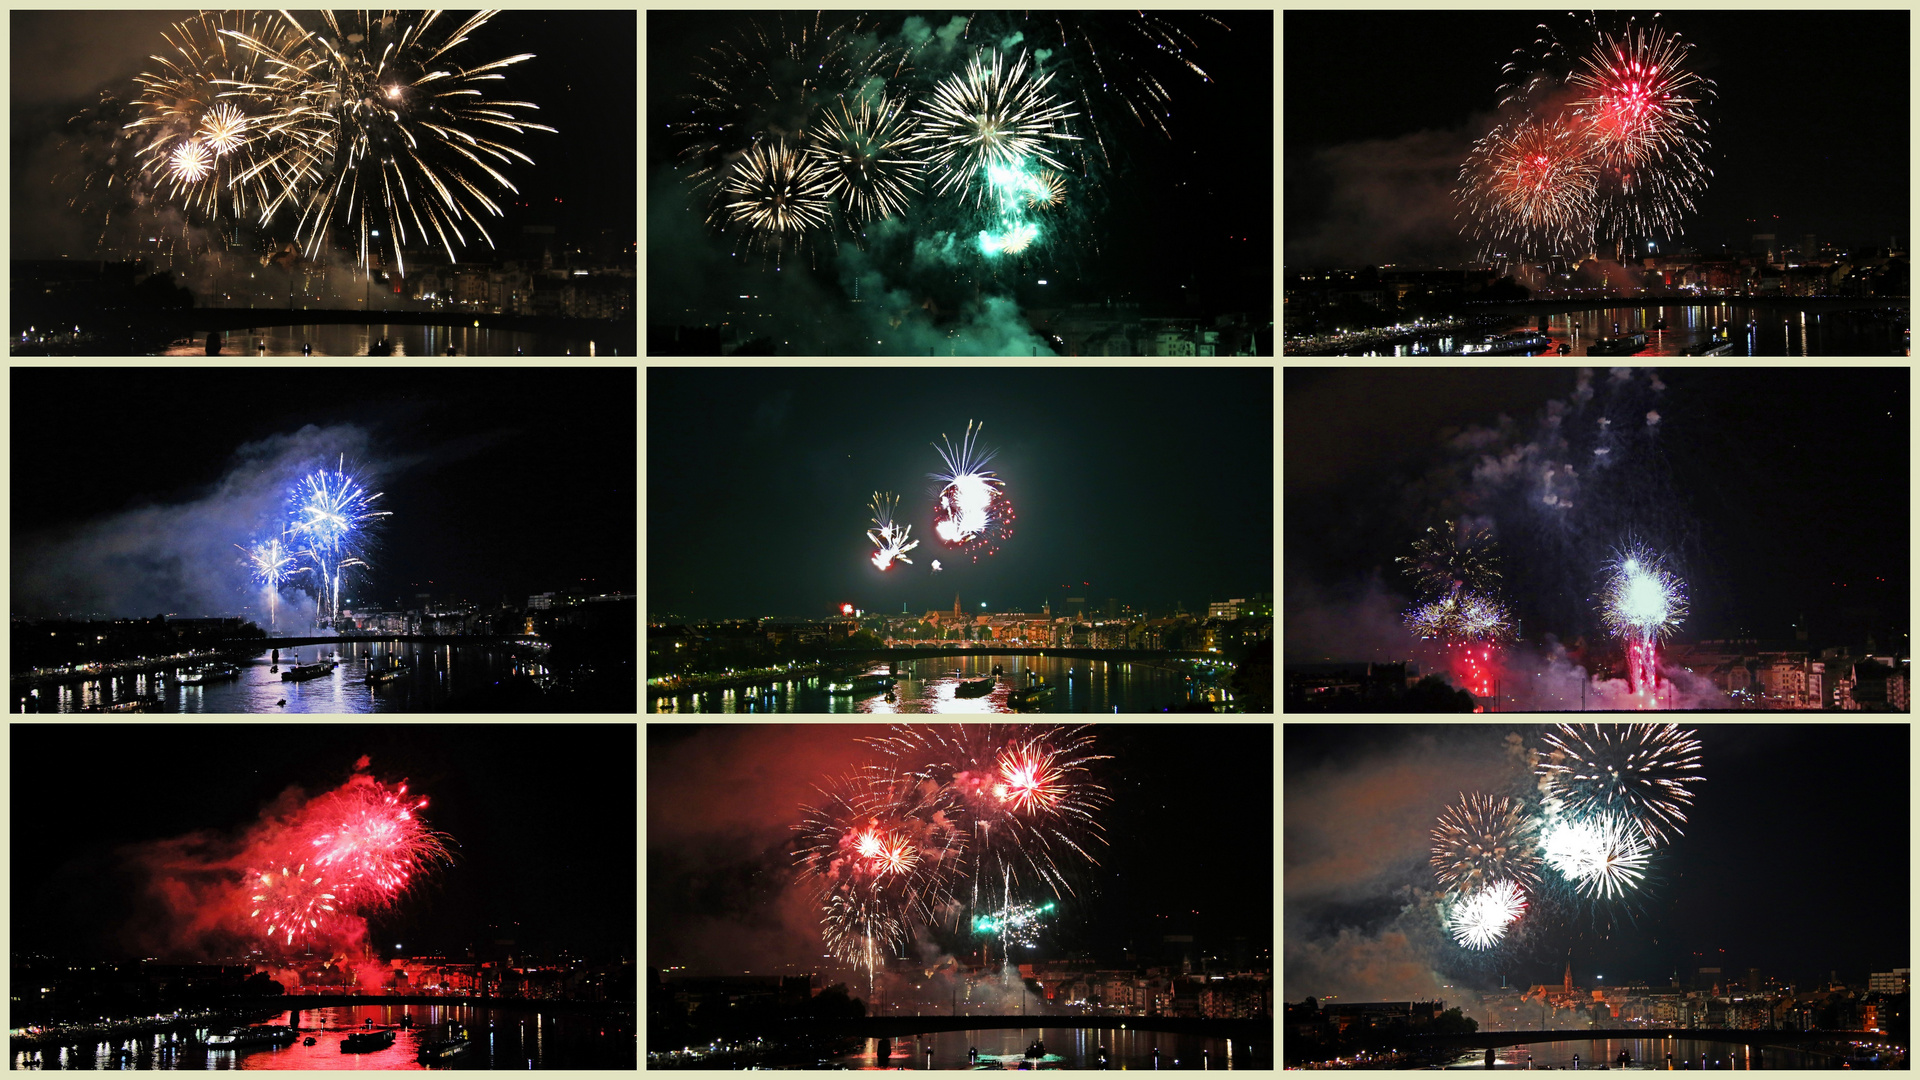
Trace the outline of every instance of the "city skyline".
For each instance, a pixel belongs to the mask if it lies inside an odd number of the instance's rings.
[[[1547,35],[1538,23],[1569,39],[1572,20],[1560,12],[1398,12],[1386,17],[1359,12],[1291,11],[1285,14],[1287,123],[1284,154],[1287,266],[1479,265],[1474,245],[1462,236],[1454,190],[1471,144],[1507,115],[1498,110],[1503,65]],[[1780,245],[1797,247],[1807,233],[1842,247],[1905,248],[1910,242],[1906,132],[1908,11],[1847,11],[1814,21],[1790,12],[1693,12],[1664,12],[1657,23],[1692,44],[1688,62],[1716,91],[1701,109],[1710,148],[1704,156],[1705,184],[1676,222],[1685,236],[1652,235],[1663,253],[1685,246],[1704,253],[1749,250],[1754,234],[1776,234]],[[1803,94],[1790,73],[1857,64],[1893,73],[1888,94],[1878,85],[1834,86],[1829,93]],[[1328,47],[1336,41],[1365,49],[1366,72],[1356,78],[1350,49]]]
[[[1560,985],[1569,963],[1578,986],[1692,984],[1703,967],[1776,980],[1811,985],[1837,970],[1843,980],[1864,984],[1869,973],[1907,966],[1908,793],[1904,782],[1860,784],[1861,761],[1907,761],[1911,734],[1908,725],[1706,724],[1684,729],[1698,744],[1698,774],[1679,834],[1657,847],[1643,877],[1616,898],[1596,899],[1569,891],[1548,863],[1540,866],[1541,884],[1526,890],[1526,910],[1490,948],[1474,950],[1447,936],[1438,915],[1445,897],[1431,866],[1436,820],[1465,793],[1510,796],[1530,815],[1542,813],[1535,772],[1523,751],[1549,751],[1550,725],[1467,723],[1454,725],[1287,725],[1285,732],[1285,973],[1287,1001],[1332,995],[1351,1001],[1460,999],[1501,986]],[[1814,849],[1834,872],[1812,877],[1784,871],[1783,860]],[[1844,808],[1841,821],[1806,811],[1810,807]]]
[[[1108,596],[1138,612],[1184,601],[1190,609],[1272,590],[1272,369],[1266,368],[1023,370],[1010,368],[753,370],[652,368],[648,373],[648,613],[675,620],[780,616],[826,619],[849,603],[871,615],[950,611],[957,592],[967,613],[1066,611],[1069,597],[1103,612]],[[998,452],[989,464],[1014,515],[995,553],[949,547],[935,533],[933,472],[945,471],[940,447],[961,447],[971,425],[977,455]],[[920,545],[885,571],[873,565],[874,494],[899,495],[898,519]],[[713,441],[713,416],[737,417],[729,437]]]

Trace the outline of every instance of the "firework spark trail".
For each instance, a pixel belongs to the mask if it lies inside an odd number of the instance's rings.
[[[367,565],[358,552],[368,530],[391,512],[372,510],[372,505],[383,493],[368,494],[359,481],[345,470],[343,454],[335,471],[317,470],[301,480],[295,489],[288,533],[300,537],[308,546],[320,575],[319,594],[322,611],[329,617],[337,617],[342,573],[347,569]]]
[[[1013,513],[1002,482],[984,468],[994,458],[994,451],[976,457],[974,423],[969,421],[967,432],[958,451],[943,437],[944,447],[935,445],[947,467],[947,472],[928,474],[942,486],[936,493],[935,516],[935,535],[945,546],[973,551],[976,563],[981,550],[990,555],[996,550],[998,541],[1010,536]]]
[[[1443,889],[1453,893],[1467,894],[1504,879],[1527,885],[1537,883],[1538,858],[1534,828],[1522,805],[1514,800],[1477,794],[1470,796],[1463,795],[1460,803],[1445,810],[1432,834],[1434,845],[1430,862]]]
[[[899,498],[891,493],[876,493],[871,504],[875,529],[867,531],[868,539],[879,549],[870,557],[875,566],[883,571],[888,569],[894,559],[910,565],[912,561],[904,553],[920,546],[918,541],[909,541],[911,525],[894,522],[894,513]]]
[[[1542,739],[1553,750],[1536,765],[1543,795],[1575,818],[1614,813],[1629,818],[1654,845],[1670,842],[1669,833],[1680,836],[1686,817],[1683,808],[1694,800],[1690,786],[1705,779],[1699,774],[1701,746],[1695,732],[1665,723],[1608,725],[1563,724]]]
[[[1494,881],[1484,888],[1455,901],[1449,919],[1449,928],[1458,943],[1468,948],[1482,950],[1492,947],[1506,932],[1508,926],[1522,916],[1526,905],[1523,892],[1514,881]]]
[[[305,863],[299,863],[291,867],[282,865],[278,870],[248,871],[248,890],[254,906],[250,917],[261,919],[269,940],[284,933],[286,945],[291,946],[302,931],[312,937],[337,910],[336,897],[317,868],[310,874]]]
[[[982,183],[986,167],[993,165],[1021,167],[1036,159],[1056,169],[1066,168],[1054,155],[1057,141],[1079,141],[1065,129],[1065,122],[1078,114],[1045,90],[1053,77],[1028,73],[1028,59],[1024,51],[1009,69],[1001,52],[992,51],[990,64],[984,52],[972,58],[965,73],[945,79],[936,87],[928,108],[916,112],[924,118],[923,135],[936,176],[935,192],[973,191],[977,205],[983,203],[989,185]]]
[[[882,100],[877,109],[861,101],[857,115],[842,100],[837,113],[829,113],[810,131],[806,153],[825,166],[826,193],[838,199],[850,219],[868,221],[906,212],[909,199],[918,192],[927,164],[917,154],[917,122],[905,110],[904,100]]]
[[[1688,612],[1684,582],[1665,569],[1663,557],[1642,546],[1632,546],[1609,565],[1610,574],[1602,595],[1601,618],[1612,633],[1621,638],[1627,647],[1630,692],[1654,703],[1658,682],[1657,643],[1683,622]]]
[[[1651,854],[1651,842],[1633,817],[1605,811],[1579,820],[1555,820],[1546,827],[1541,843],[1545,862],[1572,882],[1581,893],[1596,899],[1617,899],[1642,883]]]

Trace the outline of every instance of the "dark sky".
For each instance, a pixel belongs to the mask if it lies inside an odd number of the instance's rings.
[[[47,815],[21,801],[45,798],[45,787],[14,785],[13,850],[35,852],[31,871],[21,864],[10,889],[15,947],[114,958],[138,956],[132,928],[159,926],[162,915],[147,898],[143,856],[157,842],[205,832],[209,854],[260,821],[262,812],[292,786],[313,796],[346,782],[361,754],[371,757],[369,774],[390,786],[403,780],[430,803],[423,815],[431,828],[452,836],[455,860],[392,912],[373,921],[377,945],[404,944],[410,954],[459,949],[486,936],[486,927],[520,922],[523,943],[633,956],[636,934],[635,731],[629,725],[248,725],[21,726],[10,732],[15,761],[87,761],[86,797],[63,799],[53,840]]]
[[[865,300],[881,285],[927,295],[955,308],[953,280],[978,281],[987,295],[1013,295],[1023,307],[1133,299],[1153,313],[1177,314],[1191,304],[1210,314],[1272,304],[1272,14],[1258,11],[1212,12],[1224,28],[1193,12],[1156,12],[1156,16],[1183,29],[1194,43],[1193,58],[1211,82],[1170,61],[1124,24],[1136,13],[1065,12],[1073,27],[1092,26],[1096,42],[1123,59],[1109,74],[1114,88],[1137,77],[1153,78],[1170,97],[1169,137],[1136,121],[1123,102],[1060,50],[1053,13],[979,13],[971,35],[946,59],[926,55],[889,83],[889,93],[924,100],[935,81],[962,70],[973,49],[1024,35],[1013,51],[1051,49],[1057,76],[1046,91],[1075,102],[1082,160],[1067,160],[1076,177],[1069,205],[1053,216],[1065,240],[1058,248],[989,273],[976,258],[930,275],[920,263],[895,265],[877,244],[870,259],[847,244],[820,247],[817,270],[802,258],[777,272],[704,226],[669,166],[683,145],[668,125],[691,115],[686,99],[709,49],[738,35],[744,18],[730,14],[649,12],[649,317],[658,323],[689,305],[709,305],[747,293],[773,298],[775,310],[841,303],[851,292],[850,277],[860,266]],[[935,243],[947,229],[971,238],[982,225],[970,218],[956,226],[946,215],[952,197],[924,198],[904,219],[915,242]],[[866,16],[874,34],[893,43],[911,17],[942,27],[954,13],[895,11]],[[1095,146],[1090,123],[1103,132],[1105,154]]]
[[[817,911],[804,889],[793,886],[791,841],[802,803],[820,801],[815,786],[876,759],[856,738],[886,734],[883,725],[648,725],[648,963],[657,966],[688,965],[695,973],[769,969],[778,963],[815,964],[822,952]],[[1129,945],[1155,963],[1162,934],[1194,934],[1209,942],[1244,935],[1254,950],[1271,944],[1273,921],[1273,735],[1271,725],[1115,725],[1095,726],[1095,751],[1114,757],[1093,766],[1114,800],[1100,816],[1110,842],[1096,850],[1097,865],[1072,871],[1075,896],[1066,901],[1064,923],[1046,949],[1085,949],[1114,960]]]
[[[558,133],[530,132],[512,137],[536,165],[517,163],[505,173],[519,192],[488,188],[505,215],[487,223],[496,240],[517,235],[521,225],[554,225],[562,236],[616,230],[626,243],[635,240],[635,184],[627,163],[635,160],[636,13],[609,11],[503,11],[472,35],[465,59],[480,64],[525,51],[536,55],[506,69],[500,98],[531,101],[540,109],[523,117],[558,129]],[[67,119],[107,90],[129,98],[134,76],[154,66],[150,55],[165,48],[161,33],[192,12],[134,11],[10,11],[13,200],[10,245],[14,258],[94,254],[75,247],[80,231],[58,215],[60,203],[37,195],[50,187],[50,151]],[[453,28],[470,13],[448,12],[440,18]]]
[[[1504,65],[1514,50],[1531,46],[1543,21],[1559,29],[1578,24],[1563,11],[1287,11],[1282,25],[1286,52],[1285,206],[1288,264],[1407,262],[1462,257],[1449,190],[1470,144],[1492,125]],[[1908,11],[1820,11],[1666,11],[1659,22],[1695,45],[1690,58],[1699,74],[1718,83],[1718,101],[1709,115],[1712,179],[1685,226],[1687,242],[1707,250],[1727,242],[1744,251],[1753,233],[1775,233],[1783,245],[1809,232],[1840,245],[1886,246],[1891,233],[1909,242],[1909,102],[1904,89],[1910,68]]]
[[[872,612],[950,610],[956,591],[969,611],[1036,611],[1050,597],[1057,612],[1069,596],[1157,609],[1181,600],[1192,606],[1268,590],[1272,580],[1272,373],[1270,369],[981,369],[648,369],[648,611],[689,617],[826,616],[846,601]],[[976,449],[1000,451],[991,464],[1017,514],[1013,537],[979,563],[941,547],[932,534],[932,483],[926,475],[944,466],[935,448],[944,432],[958,448],[971,419],[985,424]],[[880,572],[870,562],[871,497],[889,490],[900,497],[898,516],[923,543],[907,555],[913,562]]]
[[[1435,369],[1297,369],[1286,371],[1286,560],[1289,648],[1330,648],[1358,660],[1371,644],[1403,658],[1412,640],[1397,621],[1415,594],[1394,563],[1426,528],[1463,515],[1484,523],[1506,551],[1506,595],[1534,643],[1551,633],[1563,642],[1594,630],[1591,601],[1609,551],[1633,536],[1665,553],[1689,588],[1692,613],[1675,640],[1739,636],[1786,642],[1804,615],[1812,646],[1862,645],[1871,631],[1879,648],[1906,648],[1887,634],[1908,632],[1909,372],[1904,368],[1634,369],[1624,382],[1603,368],[1590,375],[1591,401],[1578,403],[1576,371],[1561,368]],[[1557,443],[1545,421],[1554,409],[1564,410]],[[1573,508],[1543,504],[1549,494]]]
[[[382,605],[423,592],[497,605],[503,593],[520,605],[530,593],[573,587],[632,592],[636,538],[632,462],[637,448],[634,370],[569,368],[268,370],[31,368],[12,372],[14,401],[39,401],[48,407],[15,409],[12,428],[13,601],[16,611],[69,610],[86,601],[116,616],[235,612],[251,595],[234,549],[285,512],[283,477],[344,451],[362,465],[389,516],[379,532],[366,585],[347,592]]]
[[[1810,983],[1836,969],[1850,983],[1907,963],[1909,944],[1910,730],[1908,725],[1792,724],[1699,725],[1702,776],[1680,837],[1659,852],[1646,885],[1628,902],[1583,909],[1536,902],[1525,934],[1487,953],[1472,954],[1438,935],[1427,903],[1407,904],[1406,887],[1432,890],[1429,834],[1441,812],[1466,793],[1504,794],[1528,774],[1509,766],[1503,742],[1511,733],[1538,747],[1541,728],[1530,725],[1287,725],[1284,737],[1285,995],[1288,1001],[1332,993],[1353,1001],[1454,997],[1443,985],[1493,989],[1504,971],[1511,986],[1560,981],[1570,950],[1575,986],[1641,980],[1657,985],[1702,966]]]

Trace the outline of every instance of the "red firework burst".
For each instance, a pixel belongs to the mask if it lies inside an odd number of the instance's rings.
[[[1604,34],[1570,80],[1587,95],[1574,104],[1588,123],[1605,165],[1620,168],[1643,166],[1669,152],[1690,148],[1695,136],[1705,129],[1694,109],[1699,100],[1693,88],[1702,86],[1702,80],[1683,66],[1690,46],[1659,28],[1631,28],[1620,38]]]
[[[339,880],[341,890],[357,907],[376,908],[392,903],[436,859],[445,859],[448,853],[440,837],[426,827],[416,813],[427,806],[426,798],[409,799],[405,783],[392,790],[370,781],[350,785],[321,807],[313,819],[313,862],[334,874]]]
[[[251,888],[250,897],[254,904],[250,917],[262,920],[269,940],[284,934],[286,944],[290,945],[303,933],[312,936],[337,910],[337,895],[327,883],[319,867],[297,863],[264,870],[249,870],[247,880]]]

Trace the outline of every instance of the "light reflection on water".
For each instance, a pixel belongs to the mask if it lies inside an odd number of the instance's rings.
[[[1828,1055],[1794,1048],[1761,1047],[1706,1041],[1650,1038],[1642,1039],[1573,1040],[1519,1045],[1495,1049],[1496,1068],[1573,1069],[1578,1054],[1578,1067],[1640,1070],[1669,1068],[1668,1055],[1673,1069],[1828,1069],[1838,1064]],[[1449,1068],[1484,1069],[1484,1050],[1464,1053]],[[1622,1066],[1617,1059],[1624,1050],[1629,1056],[1629,1064]]]
[[[381,355],[432,356],[450,355],[469,356],[513,356],[614,355],[595,342],[575,341],[530,333],[454,325],[427,326],[394,324],[310,324],[253,328],[224,332],[220,356],[241,357],[254,355],[299,356],[306,345],[314,356],[368,356],[375,342],[386,341],[393,352]],[[163,356],[204,356],[207,331],[201,330],[161,352]]]
[[[43,687],[39,696],[60,712],[75,712],[159,693],[162,704],[153,711],[184,713],[352,713],[417,711],[436,707],[452,694],[481,687],[513,674],[541,675],[545,671],[536,664],[515,659],[503,649],[421,643],[343,641],[339,644],[280,650],[279,672],[274,671],[269,651],[240,664],[240,678],[201,685],[181,685],[172,673],[137,674]],[[304,682],[283,681],[281,675],[298,657],[309,663],[338,651],[340,665],[330,674]],[[392,657],[409,668],[409,674],[385,683],[368,683],[367,668],[386,664]]]
[[[718,690],[653,699],[649,708],[655,712],[738,712],[1006,714],[1014,711],[1112,713],[1157,712],[1189,696],[1186,675],[1143,663],[1006,655],[970,655],[918,659],[902,663],[890,698],[884,690],[847,695],[828,695],[829,678],[817,677],[764,690]],[[1036,704],[1019,711],[1007,701],[1011,690],[1025,685],[1029,670],[1055,688]],[[967,698],[957,696],[961,680],[990,677],[996,663],[1004,670],[989,695]],[[884,661],[867,669],[877,674],[887,673]]]
[[[932,1048],[932,1069],[1019,1069],[1023,1068],[1090,1070],[1102,1069],[1101,1050],[1106,1050],[1108,1069],[1210,1070],[1248,1067],[1230,1061],[1229,1040],[1145,1031],[1068,1028],[1013,1028],[933,1033],[891,1039],[890,1054],[884,1066],[877,1058],[878,1040],[869,1039],[862,1051],[837,1059],[853,1070],[885,1068],[919,1070],[929,1068],[926,1050]],[[1044,1044],[1045,1056],[1036,1060],[1025,1059],[1025,1052],[1036,1039]],[[979,1052],[970,1065],[969,1050]]]
[[[605,1017],[583,1012],[492,1009],[477,1005],[411,1005],[397,1006],[338,1006],[300,1011],[299,1034],[316,1038],[316,1045],[265,1046],[223,1050],[205,1047],[203,1028],[174,1052],[158,1049],[170,1036],[158,1034],[100,1044],[45,1049],[35,1058],[31,1052],[14,1052],[11,1064],[15,1069],[174,1069],[415,1070],[429,1068],[416,1060],[421,1043],[441,1035],[440,1026],[451,1020],[467,1026],[473,1039],[470,1048],[451,1060],[452,1069],[528,1068],[636,1069],[638,1044],[629,1024],[624,1030]],[[403,1016],[412,1017],[412,1030],[397,1029],[394,1045],[365,1054],[341,1051],[340,1042],[350,1032],[367,1030],[366,1021],[371,1019],[373,1028],[397,1028]],[[131,1062],[116,1063],[116,1050],[131,1050]],[[290,1022],[286,1013],[263,1023],[282,1025]]]

